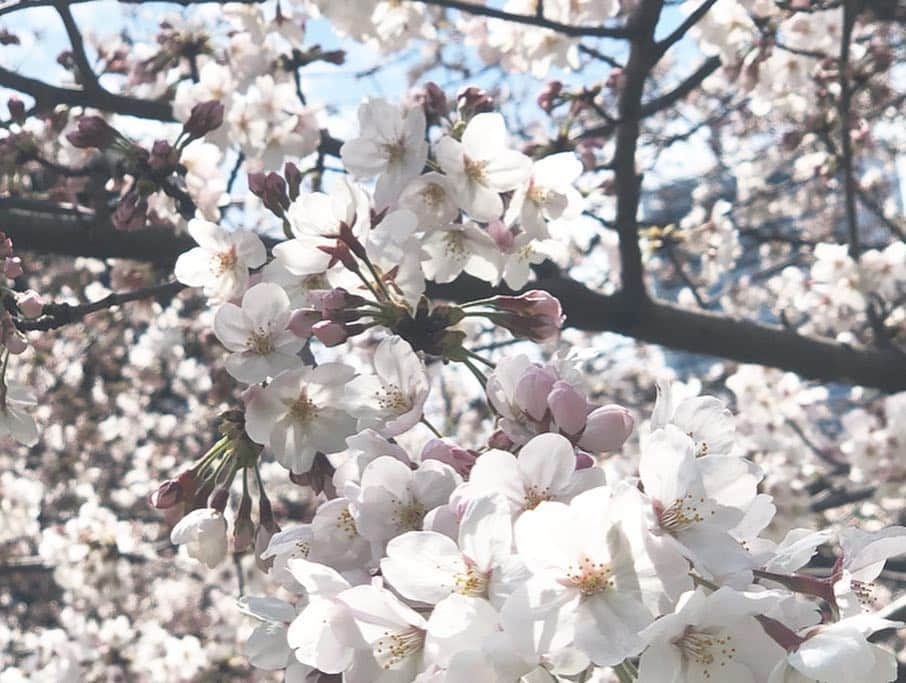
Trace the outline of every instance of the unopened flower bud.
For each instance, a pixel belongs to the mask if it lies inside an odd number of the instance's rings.
[[[457,95],[457,105],[460,115],[463,120],[468,120],[480,113],[491,112],[494,110],[494,101],[492,96],[485,91],[475,86],[470,86],[461,90]]]
[[[10,115],[13,120],[18,123],[24,122],[26,117],[26,111],[24,102],[16,96],[13,96],[9,98],[7,105]]]
[[[576,460],[575,469],[578,470],[591,468],[596,464],[594,458],[589,454],[583,451],[576,451]]]
[[[90,148],[107,149],[119,137],[119,133],[102,118],[98,116],[83,116],[78,119],[76,129],[67,134],[68,141],[77,148]]]
[[[529,339],[539,343],[555,337],[559,332],[565,319],[559,301],[547,292],[540,290],[531,290],[515,297],[507,296],[494,297],[490,305],[504,314],[489,316],[492,320],[511,331],[515,336]]]
[[[20,277],[23,273],[23,269],[21,265],[21,259],[18,257],[6,257],[4,264],[4,274],[6,278],[13,279]]]
[[[299,195],[303,177],[298,167],[293,162],[286,162],[284,169],[284,173],[288,189],[289,199],[293,202]]]
[[[148,207],[147,200],[140,195],[137,191],[132,190],[121,198],[111,218],[112,223],[116,229],[126,231],[138,230],[145,226]]]
[[[17,307],[24,317],[31,319],[38,318],[43,312],[43,302],[39,294],[32,290],[28,290],[17,295],[16,300]]]
[[[488,438],[488,448],[510,451],[515,444],[503,430],[497,430]]]
[[[427,117],[440,118],[447,115],[449,108],[445,94],[442,88],[432,81],[429,81],[424,88],[424,106]]]
[[[216,100],[212,100],[196,104],[191,110],[189,119],[185,123],[183,129],[191,138],[199,138],[216,129],[222,125],[224,113],[224,108],[223,104]]]
[[[183,498],[183,494],[182,487],[177,480],[167,480],[160,485],[149,497],[149,502],[152,507],[163,510],[171,508],[181,502]]]
[[[327,347],[336,346],[346,341],[349,336],[345,325],[334,321],[322,321],[312,325],[312,332],[317,339]]]
[[[547,397],[547,404],[556,423],[562,431],[571,436],[578,435],[586,425],[587,405],[587,400],[584,394],[565,381],[560,380],[555,383],[551,392]]]
[[[170,537],[171,543],[185,546],[189,556],[202,562],[210,568],[214,567],[226,557],[228,549],[227,536],[227,524],[220,510],[209,508],[201,508],[191,512],[181,519],[171,532]]]
[[[559,81],[548,81],[537,97],[537,102],[540,108],[549,114],[552,110],[555,102],[562,91],[564,85]]]
[[[251,518],[251,497],[246,490],[244,491],[238,507],[234,521],[233,530],[233,551],[239,553],[246,551],[252,545],[255,535],[255,526]]]
[[[539,423],[545,416],[548,409],[547,398],[554,385],[556,378],[551,372],[543,368],[532,366],[525,371],[517,383],[515,391],[515,400],[518,406],[534,420]]]
[[[421,453],[421,460],[434,459],[453,467],[461,476],[467,477],[479,455],[476,451],[465,449],[448,440],[435,438],[426,443]]]
[[[299,338],[306,339],[312,335],[312,329],[314,325],[323,321],[320,312],[309,309],[298,309],[292,313],[287,328]]]
[[[212,493],[208,502],[209,507],[220,512],[222,514],[229,500],[229,488],[226,486],[218,486]]]
[[[167,140],[156,140],[152,147],[149,163],[150,167],[156,171],[163,171],[175,167],[177,161],[174,149]]]
[[[11,355],[19,355],[25,351],[28,347],[28,341],[24,334],[17,329],[10,323],[7,327],[5,324],[2,335],[2,344]]]
[[[578,443],[581,448],[597,453],[612,451],[621,447],[631,434],[634,426],[634,420],[628,410],[619,405],[607,405],[595,409],[586,417],[586,426]]]

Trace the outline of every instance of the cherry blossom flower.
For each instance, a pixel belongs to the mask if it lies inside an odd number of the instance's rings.
[[[529,177],[525,184],[518,188],[511,201],[507,211],[506,220],[509,225],[518,220],[520,226],[532,239],[549,239],[548,222],[563,218],[574,218],[580,215],[585,202],[573,184],[583,171],[582,163],[571,151],[548,156],[534,163]]]
[[[855,680],[866,683],[891,683],[897,679],[897,664],[895,654],[868,641],[868,637],[874,632],[889,628],[901,628],[905,624],[885,619],[875,614],[861,614],[807,630],[803,641],[785,659],[780,661],[772,673],[768,683],[847,683]]]
[[[664,596],[690,584],[686,569],[669,545],[651,542],[639,520],[621,519],[620,505],[614,502],[613,492],[606,487],[598,487],[582,493],[567,504],[546,500],[517,518],[514,531],[517,551],[534,576],[513,595],[504,610],[515,609],[526,618],[542,622],[545,628],[572,629],[575,645],[598,665],[609,666],[640,653],[646,644],[640,633],[663,607]]]
[[[501,216],[503,212],[503,203],[499,193],[515,189],[524,182],[530,172],[531,163],[527,156],[506,148],[506,130],[503,117],[496,113],[479,113],[471,119],[462,135],[461,142],[447,135],[437,143],[435,150],[439,164],[452,183],[460,207],[478,221],[487,221]]]
[[[639,680],[678,683],[685,681],[729,680],[754,682],[767,680],[775,663],[783,654],[782,649],[768,637],[753,617],[768,611],[783,595],[778,592],[738,592],[726,586],[710,594],[701,588],[681,595],[674,614],[666,614],[645,629],[641,634],[648,644],[639,661]]]
[[[396,436],[409,430],[421,420],[423,408],[429,392],[429,382],[423,363],[407,342],[395,334],[381,341],[374,353],[374,375],[360,375],[351,381],[348,388],[354,412],[359,416],[359,429],[372,425],[381,435],[388,437]]]
[[[362,189],[344,179],[333,185],[329,194],[317,192],[300,195],[290,206],[285,215],[293,234],[293,239],[278,244],[273,250],[274,255],[284,268],[296,275],[304,276],[324,273],[332,263],[333,257],[321,248],[335,246],[343,225],[347,226],[356,238],[363,239],[370,227],[370,203],[368,197]]]
[[[232,353],[226,361],[226,369],[235,379],[249,384],[259,382],[301,364],[297,355],[305,342],[288,329],[291,314],[289,297],[281,287],[272,283],[260,283],[247,290],[242,299],[242,308],[228,302],[219,307],[214,319],[214,331],[218,338]]]
[[[464,500],[497,492],[507,500],[514,514],[533,509],[544,501],[567,500],[580,491],[603,483],[603,471],[597,468],[576,471],[576,458],[572,445],[565,437],[554,434],[543,434],[533,438],[521,448],[518,458],[509,452],[498,450],[488,450],[478,458],[471,471],[469,481],[458,494]]]
[[[224,302],[244,292],[249,282],[249,268],[258,268],[266,262],[266,253],[264,245],[258,236],[247,230],[228,231],[212,223],[194,218],[188,225],[189,234],[200,245],[180,255],[174,267],[175,276],[181,283],[194,287],[202,287],[206,296],[214,302]]]
[[[26,412],[26,408],[35,406],[37,402],[31,390],[25,386],[11,379],[0,379],[0,437],[8,435],[16,441],[26,446],[33,446],[38,442],[39,436],[37,426],[31,415]]]
[[[317,366],[284,371],[252,399],[246,410],[246,430],[251,440],[269,447],[283,466],[295,473],[304,473],[310,470],[316,451],[331,453],[345,449],[345,438],[355,432],[355,419],[339,406],[343,405],[346,386],[355,374],[352,368],[340,363],[328,363]]]
[[[212,569],[225,559],[228,550],[227,525],[225,518],[219,511],[209,508],[199,508],[191,512],[181,519],[172,530],[170,536],[171,543],[185,547],[187,554],[191,557],[203,563]]]
[[[361,485],[356,492],[350,508],[359,533],[372,542],[383,543],[403,532],[420,528],[426,514],[434,508],[446,504],[452,491],[462,480],[451,467],[435,460],[429,460],[423,463],[414,471],[395,458],[382,456],[367,465],[362,475]]]
[[[500,496],[487,496],[471,500],[462,516],[457,541],[434,531],[411,531],[396,537],[388,543],[381,565],[381,573],[403,597],[416,602],[437,604],[453,594],[489,599],[494,606],[499,608],[518,583],[527,579],[527,573],[520,562],[512,554],[512,523],[508,502]]]
[[[294,577],[304,588],[308,597],[308,604],[292,621],[286,634],[287,645],[294,650],[296,658],[301,662],[326,673],[340,673],[350,666],[355,650],[363,648],[365,644],[355,626],[352,613],[346,604],[337,598],[351,587],[349,582],[331,567],[298,558],[289,561],[288,566]]]
[[[440,173],[430,172],[414,178],[402,191],[397,204],[402,208],[412,211],[417,216],[419,227],[431,230],[441,228],[454,222],[459,213],[459,208],[452,194],[452,188],[448,178]]]
[[[359,108],[359,137],[345,142],[340,151],[344,166],[355,176],[365,179],[378,175],[375,191],[375,202],[378,208],[385,208],[395,200],[405,185],[422,171],[427,158],[428,144],[425,139],[426,123],[423,107],[417,107],[405,110],[379,98],[364,101]]]

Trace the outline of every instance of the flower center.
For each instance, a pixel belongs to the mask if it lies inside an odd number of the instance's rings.
[[[464,571],[459,573],[454,576],[454,584],[453,591],[464,596],[475,597],[485,597],[487,593],[490,575],[478,570],[476,566],[467,558],[464,558],[466,567]]]
[[[399,162],[405,154],[406,148],[403,140],[401,139],[392,142],[383,144],[382,148],[390,163]]]
[[[215,254],[212,259],[212,270],[217,277],[231,270],[236,266],[238,259],[235,246],[231,246],[228,250],[221,252]]]
[[[570,566],[567,572],[566,584],[578,588],[583,596],[590,596],[614,587],[613,570],[607,563],[597,563],[587,556],[583,556],[579,561],[578,567]]]
[[[337,517],[336,524],[337,529],[346,534],[350,540],[354,539],[358,533],[354,519],[347,506]]]
[[[711,667],[723,667],[734,658],[736,650],[731,644],[732,639],[731,635],[720,635],[696,631],[690,628],[674,643],[681,651],[686,659],[704,668],[703,674],[706,679],[711,679]]]
[[[548,488],[542,488],[533,484],[525,487],[523,502],[523,510],[530,510],[536,508],[541,502],[550,501],[552,496]]]
[[[661,528],[672,535],[705,520],[699,508],[706,502],[704,497],[695,498],[689,493],[683,498],[677,499],[667,508],[656,505],[655,508]]]
[[[534,180],[531,180],[527,193],[527,197],[534,203],[539,206],[543,205],[547,198],[548,192],[542,187],[535,185]]]
[[[416,529],[419,527],[425,515],[426,511],[424,507],[418,501],[414,500],[407,505],[400,501],[394,498],[393,503],[393,508],[392,519],[399,528],[411,530]]]
[[[869,611],[878,607],[877,603],[877,599],[874,595],[874,584],[871,582],[864,582],[856,580],[851,580],[850,585],[851,589],[858,599],[861,605]]]
[[[433,208],[437,207],[444,201],[446,194],[443,188],[439,185],[435,183],[430,183],[423,188],[421,192],[422,200],[428,205]]]
[[[303,389],[294,403],[291,404],[288,411],[290,415],[295,421],[303,424],[307,424],[317,415],[318,411],[317,407],[311,399],[307,396],[307,392]]]
[[[379,407],[383,410],[392,410],[400,412],[406,412],[412,408],[412,403],[397,384],[392,383],[384,385],[381,391],[375,392],[374,395]]]
[[[385,670],[397,668],[400,663],[423,648],[425,639],[425,632],[413,626],[395,633],[385,631],[383,636],[375,641],[373,647],[373,654],[378,664]]]
[[[467,155],[464,158],[464,168],[466,176],[473,182],[481,184],[486,184],[486,168],[489,162],[485,160],[476,160],[470,159]]]
[[[448,231],[444,236],[444,255],[449,258],[456,260],[465,260],[466,254],[466,250],[463,243],[463,239],[460,233],[456,231]]]
[[[246,342],[246,347],[248,351],[261,355],[266,355],[272,353],[274,349],[273,343],[270,334],[260,328],[256,328],[249,336]]]

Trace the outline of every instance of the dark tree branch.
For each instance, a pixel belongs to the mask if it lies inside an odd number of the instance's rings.
[[[849,254],[855,260],[859,258],[860,250],[858,220],[856,208],[856,183],[853,171],[853,155],[850,126],[851,90],[849,78],[849,61],[850,47],[857,11],[856,0],[845,0],[843,8],[843,22],[839,63],[839,77],[840,93],[838,115],[841,132],[841,160],[843,169],[845,188],[845,205],[849,242]]]
[[[653,57],[654,34],[662,6],[662,0],[642,0],[626,23],[634,28],[634,36],[631,40],[629,57],[623,73],[617,107],[618,119],[615,129],[616,141],[613,158],[614,178],[617,201],[615,222],[618,235],[621,264],[621,284],[625,299],[633,311],[637,311],[647,297],[639,242],[637,217],[641,190],[641,178],[636,169],[636,154],[641,121],[643,117],[642,100],[645,82],[656,61]]]
[[[147,100],[112,94],[105,90],[93,93],[83,90],[54,86],[33,78],[24,76],[0,66],[0,86],[5,87],[22,92],[34,98],[38,105],[51,106],[62,104],[70,106],[91,107],[119,114],[167,122],[175,121],[171,106],[165,102],[153,100]]]
[[[704,61],[692,74],[668,92],[644,104],[642,108],[642,115],[646,117],[669,108],[690,94],[701,85],[703,81],[721,66],[721,61],[719,57],[713,56]]]
[[[665,38],[657,43],[656,47],[658,58],[664,54],[671,47],[682,39],[685,35],[710,9],[716,2],[716,0],[704,0],[678,27]]]
[[[423,4],[458,10],[478,16],[483,16],[551,30],[572,37],[592,37],[629,38],[634,32],[628,25],[624,27],[582,26],[566,24],[535,15],[516,14],[495,8],[461,0],[414,0]]]
[[[906,357],[892,350],[855,347],[819,338],[800,335],[793,331],[715,313],[688,310],[666,303],[646,300],[638,312],[633,314],[624,294],[610,295],[600,294],[573,280],[554,277],[531,282],[526,288],[545,289],[560,299],[567,317],[566,324],[579,330],[616,332],[644,341],[686,351],[793,371],[809,379],[859,385],[893,393],[906,390]],[[86,224],[88,216],[76,217],[72,211],[46,209],[39,211],[37,203],[18,200],[0,200],[0,226],[12,239],[17,250],[100,258],[127,258],[169,266],[179,254],[195,246],[189,237],[161,227],[131,232],[114,231],[111,227]],[[432,285],[428,292],[433,297],[463,302],[511,292],[469,277],[462,277],[449,285]]]
[[[94,95],[104,92],[88,58],[81,32],[66,1],[60,0],[54,5],[63,23],[72,48],[74,58],[78,73],[78,79],[85,91]]]
[[[46,331],[56,329],[81,320],[88,315],[138,300],[160,297],[171,297],[187,287],[181,283],[174,281],[129,292],[121,293],[113,293],[97,301],[85,304],[77,305],[51,303],[44,306],[42,317],[32,320],[17,319],[16,326],[23,331]]]
[[[188,6],[200,4],[223,4],[227,1],[249,4],[260,4],[266,0],[119,0],[122,4],[129,5],[159,3],[174,4],[184,6]],[[56,6],[60,0],[16,0],[0,4],[0,16],[19,11],[42,7]],[[73,5],[96,1],[94,0],[66,0],[68,5]]]

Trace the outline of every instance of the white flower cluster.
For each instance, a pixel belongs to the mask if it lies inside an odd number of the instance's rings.
[[[253,665],[270,670],[286,668],[287,681],[302,681],[310,672],[343,673],[343,681],[553,681],[588,675],[598,667],[614,667],[622,677],[653,683],[666,681],[883,682],[896,678],[895,657],[867,640],[874,631],[900,626],[876,613],[870,587],[889,557],[906,553],[906,528],[896,527],[872,534],[849,528],[838,534],[843,556],[831,577],[822,579],[795,574],[833,534],[794,528],[778,545],[759,536],[775,514],[770,497],[757,492],[762,473],[752,463],[733,454],[733,421],[719,400],[704,396],[677,400],[669,390],[659,396],[636,476],[607,482],[599,466],[582,468],[570,440],[552,432],[533,437],[517,450],[484,450],[464,476],[437,459],[414,459],[374,432],[350,439],[349,457],[333,477],[339,496],[320,505],[311,524],[291,528],[274,535],[262,557],[272,562],[271,576],[298,598],[288,601],[273,597],[245,599],[242,607],[261,622],[246,646]],[[819,600],[833,613],[821,615]]]

